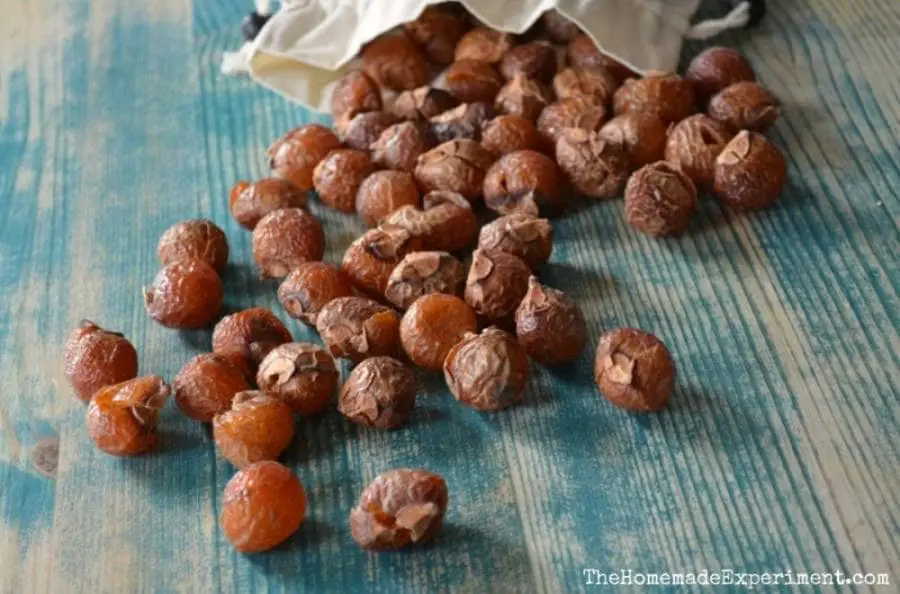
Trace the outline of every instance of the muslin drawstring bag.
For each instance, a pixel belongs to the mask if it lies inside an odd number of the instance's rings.
[[[265,20],[271,12],[270,0],[256,0],[256,16],[265,22],[254,39],[246,43],[239,51],[225,54],[221,70],[227,74],[247,73],[257,82],[292,100],[320,111],[326,111],[331,85],[347,68],[364,44],[378,36],[416,18],[429,5],[438,4],[441,0],[284,0],[280,9]],[[460,0],[470,13],[493,28],[512,33],[524,33],[548,10],[555,9],[579,25],[595,42],[602,51],[638,72],[673,71],[677,65],[682,44],[685,39],[706,39],[728,29],[743,27],[756,18],[761,2],[746,0],[732,2],[734,8],[722,18],[692,24],[691,20],[702,0]]]

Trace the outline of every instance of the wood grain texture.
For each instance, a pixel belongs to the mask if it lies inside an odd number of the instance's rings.
[[[264,149],[272,139],[311,116],[244,79],[223,78],[218,72],[220,53],[238,45],[237,25],[251,4],[242,0],[91,0],[11,0],[0,23],[0,377],[5,381],[0,400],[0,592],[572,592],[597,590],[584,585],[582,568],[670,571],[733,568],[738,571],[887,571],[895,589],[900,576],[900,443],[898,439],[900,194],[900,79],[895,74],[900,45],[900,4],[876,0],[771,2],[765,26],[724,39],[743,49],[784,105],[784,116],[769,135],[788,155],[791,182],[779,206],[741,217],[706,199],[688,235],[661,242],[634,233],[624,222],[619,201],[593,205],[568,216],[556,225],[558,244],[542,279],[572,294],[585,309],[592,337],[620,324],[642,327],[664,337],[676,360],[680,376],[670,409],[655,416],[628,416],[598,399],[591,377],[591,352],[564,369],[535,368],[523,408],[483,416],[454,403],[437,377],[426,377],[411,428],[388,433],[360,430],[333,413],[300,422],[297,442],[286,458],[308,490],[311,516],[290,544],[264,556],[234,554],[217,527],[221,490],[234,471],[213,449],[208,432],[170,407],[164,412],[161,452],[135,460],[115,460],[94,451],[84,431],[84,409],[69,393],[58,366],[60,346],[82,317],[125,332],[140,349],[142,371],[172,378],[191,355],[209,348],[209,332],[174,333],[148,321],[139,294],[156,270],[155,242],[169,224],[196,215],[210,218],[226,229],[234,258],[224,277],[229,309],[265,304],[281,315],[273,284],[258,281],[248,237],[227,215],[227,192],[235,180],[266,175]],[[397,466],[423,466],[444,474],[452,492],[447,527],[429,548],[396,555],[366,555],[349,538],[346,519],[362,487],[380,471]],[[313,205],[329,233],[327,260],[335,262],[362,224]],[[56,479],[42,474],[31,461],[36,445],[59,439]],[[310,330],[290,322],[298,340],[317,340]]]

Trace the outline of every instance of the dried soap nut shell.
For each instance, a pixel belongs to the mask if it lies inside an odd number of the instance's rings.
[[[459,294],[465,279],[465,270],[459,260],[447,252],[423,251],[409,254],[395,267],[389,279],[385,292],[385,298],[398,309],[405,310],[417,299],[424,295],[434,293]]]
[[[284,278],[294,269],[305,262],[322,260],[325,249],[325,235],[320,222],[310,213],[302,209],[292,208],[279,210],[266,215],[254,229],[252,239],[252,249],[255,260],[263,278]]]
[[[291,407],[280,399],[259,391],[244,391],[235,395],[230,409],[215,416],[212,423],[214,441],[219,453],[238,469],[263,460],[275,460],[288,448],[294,436],[294,418]]]
[[[401,342],[406,353],[414,364],[429,370],[439,371],[449,350],[462,339],[466,332],[477,332],[478,324],[475,312],[461,299],[452,294],[432,293],[420,297],[411,305],[402,318],[400,328]]]
[[[732,84],[743,81],[755,81],[756,77],[752,68],[743,55],[733,48],[717,46],[708,48],[697,55],[690,63],[685,73],[685,79],[691,83],[699,100],[704,101],[713,95]]]
[[[322,340],[333,356],[346,358],[355,362],[376,356],[388,356],[396,354],[399,343],[399,330],[400,318],[393,310],[372,300],[359,297],[345,297],[336,299],[327,304],[319,313],[316,328]]]
[[[536,151],[522,150],[504,155],[493,164],[485,176],[483,192],[486,204],[490,209],[502,215],[518,212],[534,216],[557,216],[565,209],[565,182],[561,171],[555,162],[545,155]]]
[[[339,374],[333,357],[319,346],[309,343],[287,343],[279,346],[271,351],[260,364],[256,379],[259,389],[286,402],[297,415],[306,416],[317,414],[327,407],[335,393],[339,380]]]
[[[619,196],[628,178],[630,162],[624,152],[616,145],[604,141],[598,133],[574,128],[570,128],[563,131],[556,145],[556,158],[559,165],[573,186],[586,196],[599,199],[611,199]]]
[[[715,169],[714,191],[717,198],[730,207],[740,210],[754,210],[769,207],[779,198],[787,179],[787,164],[784,156],[780,150],[759,133],[744,130],[739,133],[726,146],[716,160]]]
[[[431,130],[437,142],[444,143],[457,139],[479,140],[481,136],[481,129],[484,123],[494,116],[494,111],[489,103],[482,102],[464,103],[430,118]]]
[[[659,237],[681,235],[688,227],[698,203],[697,190],[690,177],[677,167],[663,160],[646,166],[635,172],[628,181],[625,192],[625,210],[626,220],[630,226],[646,234]]]
[[[544,144],[543,138],[530,120],[522,116],[514,115],[501,115],[484,124],[481,136],[481,143],[484,148],[497,157],[510,153],[523,150],[540,150]]]
[[[780,109],[777,101],[769,91],[755,82],[746,81],[733,84],[722,90],[711,99],[708,106],[708,112],[711,117],[736,131],[745,129],[760,132],[766,131],[780,117]]]
[[[391,107],[391,111],[400,118],[412,121],[426,121],[431,118],[454,108],[459,104],[458,100],[447,91],[429,86],[425,86],[406,91],[397,96]]]
[[[543,110],[551,101],[550,91],[538,81],[530,79],[523,74],[517,74],[504,85],[498,92],[494,102],[494,107],[497,112],[505,114],[521,116],[533,121],[537,119]]]
[[[363,71],[352,71],[342,76],[336,84],[332,93],[331,104],[331,112],[335,118],[350,119],[359,113],[382,110],[382,102],[381,93],[377,83]]]
[[[417,158],[432,147],[437,143],[430,129],[423,121],[406,121],[388,127],[371,147],[373,161],[381,167],[407,172],[414,172]]]
[[[715,161],[733,135],[728,127],[704,114],[695,114],[672,126],[669,132],[665,152],[665,160],[684,171],[698,187],[708,187],[713,186]]]
[[[429,76],[427,63],[423,55],[412,40],[401,34],[386,34],[378,37],[363,48],[361,54],[364,71],[381,86],[396,91],[411,90],[426,84]]]
[[[216,414],[229,410],[235,394],[250,389],[245,374],[227,358],[211,353],[198,355],[184,365],[173,382],[174,398],[179,409],[191,419],[202,422],[210,422]]]
[[[466,303],[478,314],[489,320],[500,323],[508,322],[527,291],[531,271],[525,262],[513,255],[501,252],[490,254],[476,248],[467,278],[464,295]]]
[[[351,243],[344,255],[342,262],[342,269],[356,289],[374,299],[381,300],[392,270],[408,252],[417,251],[421,246],[421,240],[402,227],[395,225],[382,224],[377,228],[371,229]]]
[[[597,68],[568,68],[558,73],[553,79],[553,88],[558,99],[564,99],[572,97],[583,97],[591,101],[605,105],[609,103],[618,86],[617,82],[606,70]]]
[[[252,231],[263,217],[272,212],[284,208],[306,208],[308,201],[307,192],[299,188],[288,179],[276,178],[265,178],[252,183],[243,180],[236,183],[230,192],[229,207],[232,217],[244,228]]]
[[[86,410],[86,422],[88,435],[99,450],[114,456],[131,456],[145,453],[153,449],[157,442],[157,427],[159,412],[164,406],[171,390],[160,376],[144,376],[101,388],[93,396]]]
[[[553,231],[551,223],[546,219],[538,218],[522,213],[514,213],[499,218],[483,227],[480,232],[478,246],[482,250],[488,254],[503,252],[519,257],[533,270],[538,268],[548,260],[551,254],[553,241]]]
[[[214,353],[228,359],[235,365],[250,379],[254,378],[258,364],[276,346],[293,340],[291,333],[280,319],[270,310],[260,307],[253,307],[225,317],[216,324],[212,337],[212,349]]]
[[[499,62],[514,46],[514,38],[511,34],[494,30],[487,27],[481,26],[468,31],[460,40],[455,49],[455,60],[478,60],[493,64]]]
[[[503,84],[503,78],[490,63],[476,60],[459,60],[450,65],[444,76],[447,89],[458,99],[463,102],[492,102]]]
[[[571,39],[567,48],[567,58],[570,66],[582,68],[603,68],[613,76],[618,84],[637,75],[629,67],[602,53],[590,37],[585,34],[580,34]]]
[[[613,99],[614,111],[617,115],[631,111],[642,111],[656,116],[668,123],[680,121],[695,112],[693,86],[676,74],[664,73],[650,73],[644,78],[626,80],[615,93]]]
[[[271,145],[268,150],[268,155],[270,159],[270,167],[276,176],[291,181],[301,192],[307,192],[313,188],[312,178],[315,166],[331,151],[340,148],[341,142],[331,130],[320,124],[308,124],[290,131]]]
[[[618,328],[602,335],[597,346],[594,371],[596,383],[601,393],[613,404],[626,410],[638,412],[655,412],[665,407],[673,390],[676,373],[675,366],[667,348],[657,337],[641,330],[630,328]]]
[[[456,46],[458,42],[468,29],[467,20],[463,17],[438,6],[429,6],[421,13],[417,19],[404,25],[407,35],[420,46],[432,62],[442,65],[448,64],[453,61]]]
[[[223,300],[223,290],[221,280],[214,268],[199,259],[183,259],[164,266],[157,274],[151,286],[144,291],[144,305],[149,316],[165,327],[190,329],[206,327],[220,313]]]
[[[418,188],[412,175],[404,171],[385,170],[373,172],[360,186],[356,198],[356,210],[361,219],[369,226],[374,226],[394,211],[403,206],[418,206],[420,202],[420,196]]]
[[[616,116],[606,123],[599,131],[599,136],[601,140],[619,147],[628,157],[631,169],[636,169],[653,162],[663,159],[667,140],[667,126],[665,122],[654,115],[632,111]]]
[[[552,41],[562,44],[567,43],[581,32],[579,26],[558,11],[554,9],[546,12],[542,15],[541,20],[542,24],[547,35]]]
[[[329,153],[314,169],[313,178],[314,187],[322,203],[343,212],[350,213],[355,212],[356,195],[360,186],[366,178],[376,171],[375,165],[367,152],[351,149],[339,149]]]
[[[469,334],[448,353],[444,365],[444,377],[450,391],[459,402],[481,411],[498,411],[518,403],[521,399],[529,376],[529,364],[526,352],[513,336],[495,327],[489,327],[480,334]]]
[[[547,83],[553,78],[557,68],[557,57],[555,48],[551,45],[544,42],[532,42],[517,46],[505,53],[500,62],[499,70],[505,79],[510,80],[519,75],[524,75],[529,78]]]
[[[195,219],[177,223],[165,231],[158,242],[157,253],[162,266],[186,258],[194,258],[202,260],[220,272],[226,267],[229,254],[227,239],[223,230],[207,219]]]
[[[481,194],[485,173],[493,162],[493,156],[477,142],[465,139],[457,139],[442,144],[420,156],[415,169],[415,178],[421,188],[426,192],[441,190],[456,192],[462,195],[471,202],[476,200]]]
[[[587,341],[587,331],[584,317],[579,307],[570,297],[561,291],[540,284],[535,277],[530,277],[528,291],[516,311],[516,334],[519,342],[531,358],[544,365],[557,365],[573,361],[580,355]]]
[[[386,129],[398,122],[398,117],[390,112],[382,111],[372,111],[358,114],[349,120],[338,121],[341,137],[348,147],[361,151],[368,151]]]
[[[279,287],[278,294],[279,301],[289,315],[314,328],[319,311],[334,298],[353,296],[353,287],[345,273],[332,265],[321,262],[308,262],[299,266],[288,275]]]
[[[544,137],[547,142],[554,146],[565,128],[577,128],[588,131],[598,131],[606,121],[607,115],[606,107],[582,96],[573,96],[549,105],[541,112],[537,122],[537,129]]]
[[[135,347],[120,333],[108,331],[87,320],[83,320],[78,328],[71,333],[64,347],[64,374],[78,398],[87,403],[93,394],[104,387],[117,384],[135,378],[138,371],[138,357]]]
[[[380,429],[392,429],[402,426],[408,421],[415,404],[417,388],[415,375],[411,369],[399,361],[390,357],[378,356],[366,359],[354,368],[341,390],[338,403],[338,409],[340,413],[354,423]]]
[[[471,246],[475,241],[479,225],[476,214],[468,200],[460,194],[455,192],[438,190],[427,193],[423,198],[424,219],[430,232],[422,238],[424,248],[435,251],[458,252]]]

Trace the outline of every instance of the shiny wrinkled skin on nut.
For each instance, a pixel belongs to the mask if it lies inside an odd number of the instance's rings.
[[[483,147],[497,157],[513,152],[524,150],[540,150],[544,144],[543,138],[537,131],[532,121],[522,116],[514,115],[501,115],[485,123],[482,130],[481,143]]]
[[[427,83],[429,75],[427,63],[424,56],[412,40],[401,34],[387,34],[378,37],[363,48],[361,54],[364,71],[381,86],[398,92],[417,88]]]
[[[477,217],[469,202],[460,194],[448,191],[431,191],[423,197],[423,210],[409,206],[396,210],[384,220],[382,226],[396,226],[401,227],[420,240],[422,249],[432,251],[456,252],[465,249],[473,243],[478,230],[478,222]]]
[[[271,145],[268,150],[268,155],[270,159],[270,167],[276,176],[289,180],[303,193],[313,189],[312,178],[315,166],[331,151],[340,148],[341,143],[337,136],[328,128],[320,124],[308,124],[290,131]]]
[[[335,85],[331,99],[331,112],[336,119],[350,119],[359,113],[381,110],[383,106],[380,90],[377,83],[372,78],[362,71],[352,71],[342,76]]]
[[[448,503],[448,488],[442,477],[425,469],[393,469],[381,474],[362,492],[358,505],[351,511],[349,520],[351,535],[358,545],[365,549],[376,550],[396,550],[412,545],[422,544],[432,540],[440,528]]]
[[[616,79],[618,84],[637,75],[627,66],[602,53],[590,37],[585,34],[579,34],[570,41],[567,48],[567,55],[569,66],[583,68],[603,68]]]
[[[564,129],[569,128],[576,128],[588,131],[598,131],[606,121],[607,111],[605,107],[582,96],[574,96],[548,105],[541,113],[537,122],[537,129],[545,137],[546,141],[554,145]]]
[[[549,38],[556,43],[566,44],[581,32],[579,26],[555,9],[546,11],[542,16],[541,20],[544,30]]]
[[[444,363],[444,377],[450,391],[458,401],[480,411],[498,411],[518,403],[521,399],[529,376],[529,364],[526,352],[513,336],[495,327],[489,327],[480,334],[469,334],[449,352]]]
[[[431,61],[440,65],[446,65],[453,61],[457,43],[469,28],[466,19],[439,6],[429,6],[413,21],[405,24],[404,28],[408,36],[419,45]]]
[[[664,161],[660,161],[640,168],[630,177],[625,190],[625,212],[626,220],[631,227],[649,235],[659,237],[680,235],[688,228],[697,205],[698,199],[697,190],[689,176],[676,166]]]
[[[553,79],[553,88],[558,100],[580,96],[596,103],[605,105],[609,103],[618,86],[616,81],[605,69],[591,68],[568,68],[558,73]]]
[[[116,456],[131,456],[145,453],[153,449],[157,442],[156,430],[159,411],[163,408],[170,393],[170,388],[160,376],[144,376],[101,388],[92,396],[86,412],[86,421],[88,434],[98,449],[108,454]]]
[[[263,278],[283,278],[302,263],[321,260],[325,250],[325,237],[323,229],[318,219],[305,210],[293,208],[279,210],[271,213],[262,219],[253,231],[252,240],[252,251],[257,265]]]
[[[615,93],[613,99],[614,111],[616,115],[631,111],[640,111],[654,115],[667,123],[680,121],[695,112],[693,86],[678,75],[666,73],[652,73],[641,79],[634,78],[626,80]]]
[[[504,55],[514,47],[514,38],[511,34],[494,30],[484,26],[479,26],[468,31],[460,40],[456,47],[454,57],[456,61],[465,60],[477,60],[493,64],[500,62]]]
[[[428,86],[424,86],[401,93],[394,101],[391,107],[392,113],[403,119],[413,121],[426,121],[433,117],[452,109],[460,102],[447,91]]]
[[[371,229],[355,240],[348,248],[344,254],[341,267],[356,289],[374,299],[381,300],[390,275],[393,269],[407,253],[417,251],[421,246],[421,240],[403,228],[396,225],[381,224],[378,228]]]
[[[580,355],[587,341],[587,331],[584,317],[580,309],[574,301],[562,291],[542,285],[535,277],[530,277],[528,291],[516,311],[515,318],[517,339],[531,358],[543,365],[557,365],[573,361]]]
[[[430,123],[432,132],[437,142],[444,143],[457,139],[479,140],[483,124],[495,115],[490,103],[480,102],[462,104],[431,118]]]
[[[695,114],[674,125],[669,132],[665,150],[665,160],[678,167],[688,175],[698,187],[711,187],[713,182],[715,160],[733,136],[728,127],[704,114]]]
[[[384,168],[408,172],[414,171],[418,157],[425,152],[435,146],[436,140],[431,130],[425,123],[418,121],[406,121],[391,126],[385,130],[371,148],[373,162]]]
[[[338,411],[349,420],[357,424],[380,429],[391,429],[399,427],[407,422],[415,405],[417,387],[415,375],[411,369],[399,361],[388,356],[374,356],[366,359],[358,364],[349,375],[340,392],[338,403]]]
[[[401,310],[407,309],[415,300],[424,295],[433,293],[460,294],[465,277],[465,270],[459,260],[446,252],[422,251],[407,254],[392,272],[385,290],[385,298],[393,305]]]
[[[252,183],[243,180],[236,183],[231,191],[229,201],[230,212],[234,219],[244,228],[252,231],[263,217],[276,210],[287,208],[306,208],[308,201],[307,191],[302,190],[287,179],[277,178],[265,178]]]
[[[636,169],[650,163],[663,159],[667,138],[667,127],[665,122],[653,115],[640,112],[627,112],[610,119],[599,131],[599,136],[603,141],[617,146],[625,153],[629,160],[631,169]]]
[[[468,274],[464,293],[466,302],[476,313],[493,322],[504,323],[509,321],[528,289],[528,280],[531,275],[531,270],[521,259],[511,254],[500,252],[490,254],[476,248]]]
[[[349,120],[337,122],[342,140],[348,147],[362,151],[368,151],[386,129],[398,122],[399,118],[392,113],[384,111],[373,111],[358,114]]]
[[[499,69],[505,79],[510,80],[520,74],[540,82],[549,83],[556,73],[557,63],[556,51],[552,45],[542,42],[531,42],[514,47],[501,58]]]
[[[483,192],[486,205],[492,210],[502,215],[518,212],[534,216],[546,216],[553,217],[561,214],[565,207],[565,182],[562,172],[553,160],[544,154],[530,150],[521,150],[504,155],[494,163],[485,176]]]
[[[462,60],[452,63],[445,73],[445,84],[450,93],[463,102],[492,102],[503,83],[503,78],[500,74],[490,63],[476,60]]]
[[[475,312],[461,299],[454,295],[439,293],[430,293],[417,299],[404,314],[400,326],[401,343],[410,360],[415,364],[426,369],[439,371],[449,350],[459,342],[466,333],[478,331],[478,323]]]
[[[221,311],[223,299],[223,290],[221,280],[214,268],[199,259],[183,259],[164,266],[157,274],[151,286],[144,291],[144,305],[149,316],[161,325],[171,328],[193,329],[207,326]]]
[[[755,210],[771,206],[779,197],[787,180],[787,164],[783,153],[773,144],[760,134],[748,131],[742,131],[731,140],[716,159],[715,166],[714,192],[717,198],[730,207],[740,210]]]
[[[766,131],[780,117],[780,109],[776,100],[769,91],[757,83],[748,81],[732,84],[713,96],[708,105],[708,113],[714,119],[726,125],[733,130],[737,131],[746,129],[761,132]]]
[[[538,81],[530,79],[523,74],[517,74],[500,89],[494,101],[494,109],[500,113],[521,116],[533,121],[537,119],[543,110],[551,101],[550,91]]]
[[[316,345],[309,343],[292,343],[281,344],[271,351],[261,362],[256,378],[257,384],[261,390],[286,402],[297,415],[306,416],[317,414],[326,408],[334,395],[339,381],[339,374],[334,359],[327,351]]]
[[[481,228],[479,236],[478,247],[487,254],[493,254],[499,252],[509,253],[520,258],[533,270],[538,268],[548,260],[552,251],[553,237],[553,229],[549,220],[521,213],[513,213],[497,219]]]
[[[244,468],[253,463],[265,460],[275,460],[289,447],[294,435],[294,419],[291,407],[281,399],[258,391],[245,391],[235,395],[230,409],[215,416],[212,423],[214,441],[220,454],[237,468]]]
[[[755,81],[756,77],[752,68],[744,56],[735,49],[721,46],[714,46],[706,49],[697,55],[690,63],[685,73],[685,79],[693,85],[697,98],[703,101],[734,83],[742,81]]]
[[[238,471],[227,483],[221,501],[222,508],[219,521],[223,534],[237,551],[245,553],[259,552],[271,549],[285,541],[299,529],[306,517],[307,499],[303,487],[291,470],[276,461],[264,460],[252,464]]]
[[[666,347],[657,337],[641,330],[630,328],[619,328],[605,333],[599,340],[596,351],[594,373],[596,383],[601,393],[615,406],[634,412],[655,412],[665,407],[673,390],[676,372],[674,363]]]
[[[465,139],[457,139],[442,144],[420,156],[415,169],[415,179],[424,191],[445,190],[459,193],[472,202],[482,194],[482,186],[486,172],[493,162],[493,156],[477,142]]]
[[[579,129],[570,128],[563,131],[556,145],[556,158],[559,165],[573,186],[586,196],[599,199],[611,199],[619,196],[628,178],[630,167],[630,163],[626,155],[619,146],[606,142],[595,132],[589,132]]]
[[[297,267],[286,277],[279,287],[277,296],[285,311],[292,317],[314,328],[319,311],[334,298],[353,296],[353,287],[345,273],[334,266],[323,262],[308,262]]]
[[[118,384],[136,377],[138,370],[138,357],[135,348],[123,334],[106,330],[85,319],[77,329],[70,334],[63,351],[64,375],[78,398],[85,402],[89,401],[92,395],[102,388],[111,385]]]
[[[394,355],[399,345],[399,330],[400,318],[393,310],[372,300],[360,297],[346,297],[336,299],[327,304],[319,313],[316,328],[323,342],[334,357],[341,357],[357,362],[369,357]]]
[[[329,153],[314,169],[313,178],[314,187],[322,203],[343,212],[354,213],[357,191],[364,180],[375,172],[376,168],[367,152],[353,149],[339,149]]]
[[[201,422],[210,422],[216,414],[228,410],[235,394],[250,389],[246,374],[229,359],[213,353],[196,355],[184,365],[177,375],[172,385],[175,401],[180,410],[191,419]]]
[[[206,219],[195,219],[177,223],[165,231],[158,242],[157,253],[162,266],[186,258],[194,258],[202,260],[218,271],[223,271],[227,264],[229,251],[226,235],[218,226]]]
[[[292,336],[286,325],[271,311],[262,307],[253,307],[224,317],[216,324],[212,336],[212,348],[213,352],[228,359],[250,378],[255,376],[257,365],[272,349],[281,344],[292,341]]]
[[[356,198],[356,210],[360,218],[369,226],[374,226],[391,213],[401,207],[409,205],[417,207],[420,203],[420,194],[412,174],[403,171],[389,170],[375,171],[360,185]]]

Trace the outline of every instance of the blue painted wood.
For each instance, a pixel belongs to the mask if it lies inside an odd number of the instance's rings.
[[[14,0],[0,24],[0,365],[5,384],[0,399],[0,592],[270,591],[277,592],[590,592],[581,570],[690,571],[731,567],[738,571],[883,571],[900,581],[900,444],[897,440],[898,315],[898,139],[900,135],[900,79],[892,75],[900,48],[900,7],[874,0],[773,3],[763,28],[725,38],[743,49],[784,104],[784,115],[770,135],[788,155],[792,175],[782,202],[770,211],[742,217],[705,199],[689,234],[680,240],[653,241],[625,226],[619,201],[593,205],[557,223],[558,242],[544,280],[572,294],[584,307],[592,336],[618,324],[640,326],[663,336],[678,363],[679,381],[669,411],[650,417],[625,415],[599,399],[592,384],[590,353],[562,370],[535,369],[523,408],[484,416],[455,405],[437,377],[427,377],[412,427],[387,434],[361,430],[330,414],[300,422],[298,442],[286,457],[310,493],[310,517],[290,545],[265,555],[244,556],[233,553],[217,527],[221,491],[234,470],[215,453],[207,432],[171,407],[164,412],[162,450],[137,460],[115,460],[95,452],[84,432],[82,407],[69,393],[56,363],[65,337],[83,316],[123,331],[139,346],[142,371],[172,377],[192,354],[209,348],[209,332],[177,333],[150,323],[140,304],[140,290],[155,274],[155,242],[166,227],[183,218],[206,215],[227,230],[234,260],[224,276],[229,308],[264,305],[280,313],[272,284],[257,281],[247,235],[227,215],[227,193],[234,181],[265,175],[264,148],[286,129],[311,119],[309,114],[245,80],[218,75],[220,52],[237,47],[245,0],[161,0],[154,2]],[[361,488],[383,469],[403,465],[425,466],[446,475],[452,493],[447,527],[433,547],[379,556],[362,552],[350,540],[345,519]],[[329,233],[328,260],[337,262],[346,244],[363,229],[357,221],[313,206]],[[59,439],[59,465],[54,479],[39,472],[31,457],[36,445]],[[290,322],[297,339],[316,340],[310,330]]]

